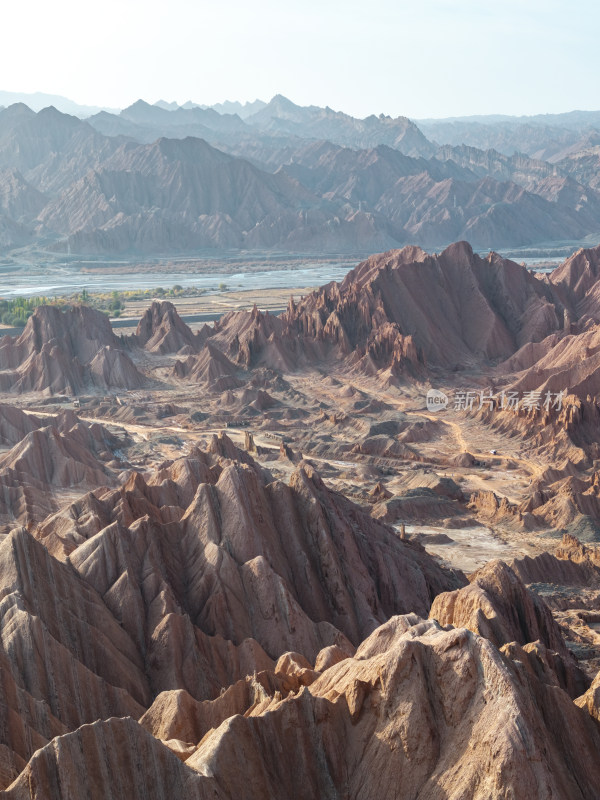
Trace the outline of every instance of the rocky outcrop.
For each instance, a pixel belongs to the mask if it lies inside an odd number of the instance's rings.
[[[45,418],[40,419],[23,414],[21,419],[12,414],[12,422],[21,422],[22,430],[34,425],[34,429],[27,433],[9,450],[0,457],[0,529],[6,532],[17,524],[31,528],[57,509],[57,501],[54,494],[60,490],[85,491],[100,484],[109,485],[115,483],[115,473],[106,465],[114,460],[114,454],[121,442],[100,425],[80,422],[73,412],[64,412],[56,418],[49,420]]]
[[[158,696],[157,704],[145,716],[143,724],[168,741],[180,758],[208,732],[233,714],[244,713],[315,682],[318,675],[311,666],[316,660],[324,670],[354,652],[354,645],[397,610],[417,607],[425,614],[437,592],[460,585],[464,578],[439,567],[420,546],[402,541],[343,497],[330,491],[308,465],[301,464],[288,485],[273,480],[245,454],[248,464],[231,458],[241,454],[225,436],[215,439],[213,450],[164,465],[154,474],[132,473],[123,487],[94,490],[64,511],[49,517],[32,535],[21,529],[8,535],[0,546],[0,600],[6,605],[0,659],[9,712],[20,720],[5,727],[0,773],[6,785],[25,768],[13,792],[68,768],[59,754],[68,752],[71,740],[45,745],[82,725],[113,716],[141,718]],[[75,481],[63,468],[66,455],[45,444],[34,465],[24,466],[32,441],[49,430],[50,442],[59,442],[62,429],[86,440],[88,451],[100,435],[77,423],[72,413],[62,417],[55,428],[40,428],[26,435],[11,458],[12,469],[27,468],[41,482]],[[85,757],[92,769],[94,732]],[[43,704],[34,714],[30,697]]]
[[[175,796],[199,800],[226,797],[216,789],[213,781],[202,777],[184,764],[166,747],[147,732],[131,718],[119,719],[113,718],[83,726],[71,733],[58,737],[37,751],[17,780],[6,791],[5,796],[10,800],[39,800],[50,796],[59,800],[77,797],[101,797],[107,800],[120,800],[125,796],[134,800],[170,800]]]
[[[587,691],[580,697],[576,698],[575,704],[581,708],[585,709],[592,717],[600,722],[600,672],[596,677]]]
[[[547,393],[562,393],[565,408],[568,394],[580,400],[600,394],[598,379],[598,324],[600,320],[600,295],[593,265],[598,261],[600,248],[579,253],[555,271],[549,279],[536,279],[526,268],[492,253],[484,259],[474,254],[468,243],[459,242],[432,256],[415,246],[373,256],[348,273],[343,282],[322,287],[297,303],[292,301],[279,319],[257,311],[232,313],[217,323],[211,341],[231,359],[249,367],[264,363],[285,371],[329,361],[344,362],[345,368],[360,374],[379,375],[389,384],[439,366],[453,370],[497,363],[496,375],[503,381],[507,373],[515,373],[509,390],[520,392],[540,391],[539,423],[561,418],[561,409],[549,411],[544,405]]]
[[[94,486],[111,480],[107,471],[99,462],[90,446],[93,441],[89,433],[89,428],[84,424],[65,434],[53,426],[38,429],[26,435],[23,440],[0,459],[0,475],[12,471],[19,475],[24,482],[29,481],[37,482],[48,487],[74,488],[80,485]]]
[[[178,360],[173,369],[174,375],[180,380],[201,385],[210,391],[221,392],[238,388],[244,383],[237,377],[239,369],[229,358],[209,341],[198,355],[190,355],[184,360]]]
[[[540,583],[546,583],[558,586],[590,587],[600,587],[600,563],[595,563],[593,557],[596,548],[589,548],[581,544],[575,537],[565,534],[562,545],[557,548],[556,555],[549,553],[543,553],[533,558],[527,556],[514,560],[511,565],[514,572],[525,584]],[[588,552],[593,556],[590,560],[586,556]],[[577,543],[572,545],[573,540]]]
[[[588,574],[596,575],[596,570],[600,570],[600,549],[596,546],[588,546],[583,544],[574,536],[570,534],[564,534],[562,538],[561,544],[556,551],[556,556],[558,559],[565,560],[571,563],[579,565],[587,569]]]
[[[582,698],[585,688],[549,611],[507,566],[495,561],[466,581],[462,575],[442,568],[419,544],[406,539],[327,486],[310,464],[300,461],[287,482],[277,480],[222,433],[208,447],[141,473],[128,467],[118,482],[110,469],[107,481],[32,527],[13,531],[0,543],[0,672],[4,702],[0,711],[0,783],[9,798],[96,796],[166,797],[175,790],[185,797],[238,798],[388,797],[401,784],[411,796],[497,798],[553,791],[570,800],[593,799],[600,778],[594,757],[600,745],[593,698],[574,705],[569,695]],[[70,411],[43,427],[34,427],[9,451],[6,469],[47,486],[82,488],[118,444],[102,427],[85,425]],[[405,480],[409,491],[425,490],[446,503],[462,503],[459,484],[417,469]],[[27,419],[0,412],[0,427],[13,437],[27,428]],[[578,542],[567,539],[561,545],[583,563],[594,561]],[[532,576],[544,566],[527,565]]]
[[[0,404],[0,441],[2,445],[11,447],[19,442],[29,433],[39,428],[44,423],[32,414],[26,413],[14,406],[6,404]]]
[[[513,642],[522,645],[539,641],[542,647],[556,654],[555,660],[560,662],[560,675],[563,679],[563,687],[574,696],[578,695],[587,682],[564,643],[560,630],[549,609],[540,597],[528,590],[512,569],[503,562],[495,560],[490,562],[470,576],[470,582],[468,586],[450,593],[443,593],[435,598],[429,616],[441,624],[467,628],[491,641],[498,648]]]
[[[392,618],[364,641],[354,656],[334,663],[307,687],[285,697],[260,693],[260,698],[249,697],[250,682],[234,687],[204,709],[183,693],[162,695],[138,725],[131,719],[112,719],[83,726],[73,733],[63,734],[36,752],[6,794],[16,800],[38,798],[42,787],[49,787],[58,800],[88,791],[103,797],[171,797],[173,790],[185,797],[260,800],[290,796],[304,800],[326,796],[387,798],[401,782],[405,795],[437,798],[467,796],[476,800],[500,800],[508,795],[559,796],[568,800],[593,800],[600,776],[595,755],[600,744],[600,733],[587,712],[578,708],[561,689],[544,681],[524,654],[518,659],[504,658],[490,642],[464,629],[443,631],[436,623],[410,615]],[[219,717],[242,706],[250,699],[258,699],[244,715],[235,712],[219,723]],[[197,748],[189,745],[213,722]],[[165,743],[161,743],[143,728],[154,728]],[[165,726],[160,723],[159,711],[164,712]]]
[[[523,519],[523,514],[519,508],[505,497],[500,497],[491,491],[485,490],[481,490],[470,495],[469,508],[485,521],[490,522],[496,522],[503,520],[519,524],[527,523],[527,518]]]
[[[597,728],[587,714],[576,708],[566,693],[545,684],[532,672],[501,656],[489,642],[463,629],[443,631],[434,623],[411,616],[393,618],[371,635],[353,657],[331,667],[315,682],[294,697],[261,705],[247,717],[232,717],[207,736],[186,763],[203,774],[219,776],[219,784],[227,796],[274,798],[284,795],[307,799],[319,796],[390,797],[400,784],[406,797],[468,797],[476,800],[533,794],[550,797],[556,793],[565,798],[594,798],[599,775],[588,773],[588,762],[597,770],[594,754],[600,740]],[[246,770],[229,768],[243,751]],[[299,784],[295,777],[300,769],[303,779]],[[284,748],[286,760],[276,756]],[[561,734],[567,724],[569,737]]]
[[[120,341],[113,333],[108,318],[102,313],[85,306],[75,306],[63,311],[56,306],[39,306],[29,319],[23,332],[18,338],[4,337],[0,340],[0,389],[4,391],[25,392],[39,392],[77,394],[88,384],[105,388],[138,388],[146,382],[127,354],[120,349]]]
[[[285,650],[295,650],[312,660],[325,645],[357,643],[389,614],[415,606],[425,613],[436,593],[450,584],[460,585],[461,578],[438,568],[420,546],[400,541],[389,529],[371,519],[343,497],[330,492],[310,466],[303,464],[293,473],[289,486],[277,481],[269,483],[255,465],[223,462],[220,471],[209,474],[207,483],[198,483],[189,506],[171,511],[172,522],[162,522],[160,512],[148,510],[148,491],[141,487],[139,500],[128,499],[130,511],[136,504],[145,516],[126,521],[118,507],[109,515],[105,512],[92,529],[87,518],[84,530],[77,523],[72,533],[46,523],[42,532],[44,538],[58,534],[65,543],[71,536],[93,535],[70,552],[69,560],[103,596],[114,596],[114,610],[124,627],[141,640],[140,621],[152,627],[156,624],[151,610],[158,596],[174,614],[186,613],[195,625],[208,636],[221,636],[241,647],[245,640],[255,639],[272,659]],[[136,586],[151,565],[155,578],[142,593]],[[121,493],[101,499],[104,509],[111,502],[121,503]],[[118,543],[129,542],[126,558]],[[92,564],[105,564],[100,573]]]
[[[581,248],[552,272],[550,276],[550,282],[562,292],[569,303],[570,308],[581,316],[587,314],[598,322],[598,299],[597,286],[600,275],[600,247],[586,249]]]
[[[23,333],[15,342],[18,355],[39,352],[45,343],[56,341],[69,356],[76,358],[83,364],[91,361],[100,348],[105,346],[118,347],[120,342],[113,332],[107,316],[84,305],[79,305],[62,310],[57,306],[39,306],[29,319]]]
[[[442,569],[419,545],[404,541],[345,498],[329,490],[311,466],[300,464],[287,484],[275,480],[224,435],[214,438],[208,453],[196,452],[144,477],[133,472],[123,487],[94,491],[44,521],[34,533],[54,555],[68,563],[97,593],[143,656],[152,692],[184,689],[199,701],[216,699],[221,689],[256,671],[274,669],[274,661],[285,651],[298,652],[312,664],[322,649],[334,645],[347,653],[381,622],[397,611],[415,608],[426,614],[436,593],[464,584],[462,575]]]
[[[431,489],[425,488],[408,491],[400,495],[379,501],[373,506],[372,513],[373,517],[379,520],[390,524],[411,522],[439,524],[440,520],[447,520],[453,517],[463,514],[465,509],[447,498],[439,495]]]
[[[263,671],[244,678],[231,685],[213,700],[197,701],[186,690],[175,690],[162,692],[140,720],[140,725],[161,741],[177,740],[195,745],[212,729],[216,728],[227,719],[237,714],[245,714],[251,712],[258,704],[276,696],[284,697],[292,690],[298,690],[300,684],[298,680],[290,682],[288,677],[278,676],[272,671]]]
[[[598,377],[600,365],[600,326],[595,325],[589,329],[559,338],[551,337],[541,342],[534,363],[530,366],[520,350],[505,366],[519,371],[511,388],[519,392],[539,391],[544,400],[549,392],[554,396],[561,391],[564,396],[573,395],[583,399],[600,395],[600,381]],[[600,316],[600,309],[594,309],[596,317]]]
[[[243,364],[269,363],[275,366],[300,364],[332,358],[347,359],[350,367],[372,374],[378,370],[387,370],[396,377],[421,371],[426,363],[453,368],[506,359],[527,342],[538,341],[563,328],[563,306],[551,287],[535,278],[523,267],[491,253],[485,260],[475,255],[468,244],[462,242],[451,246],[442,253],[431,256],[415,246],[374,256],[353,269],[340,284],[332,283],[309,295],[298,303],[290,302],[287,311],[275,320],[254,310],[252,314],[239,312],[223,319],[216,327],[215,343]]]
[[[445,520],[466,513],[466,500],[459,486],[452,479],[440,476],[430,470],[415,470],[409,472],[394,496],[382,486],[375,487],[370,496],[373,503],[372,514],[377,519],[390,523],[416,521],[420,522]]]
[[[273,368],[288,371],[293,367],[293,358],[288,346],[281,341],[284,331],[280,318],[272,315],[268,311],[263,313],[255,305],[251,312],[231,312],[216,322],[214,327],[215,335],[213,339],[214,343],[236,362],[248,367],[254,366],[267,354],[265,359]]]
[[[154,301],[141,318],[136,329],[136,342],[150,352],[163,353],[175,353],[185,347],[191,348],[194,352],[198,347],[199,341],[197,337],[186,324],[182,321],[173,304],[167,301]]]
[[[513,641],[523,644],[539,640],[552,649],[564,651],[564,645],[558,628],[545,604],[526,588],[510,567],[503,562],[495,560],[471,575],[469,585],[452,593],[437,596],[431,608],[431,618],[438,620],[443,625],[451,624],[457,627],[466,627],[490,640],[498,647]]]
[[[106,346],[99,350],[89,365],[89,374],[91,383],[95,386],[101,388],[134,389],[143,387],[147,382],[146,378],[138,371],[128,355],[121,350]]]
[[[0,546],[1,579],[0,584],[0,602],[2,606],[2,645],[0,649],[3,685],[2,763],[10,752],[16,766],[52,738],[85,723],[113,715],[140,715],[149,700],[147,683],[139,656],[129,639],[105,607],[100,597],[68,567],[52,558],[41,544],[20,528],[7,536]]]
[[[562,477],[550,483],[539,481],[528,499],[521,504],[521,508],[525,513],[532,512],[539,524],[544,523],[558,529],[568,529],[587,520],[591,523],[592,530],[596,521],[600,520],[600,475],[595,472],[588,476],[579,477],[575,476]],[[568,544],[564,554],[558,557],[568,557],[567,552],[570,547]],[[577,552],[572,554],[577,559]]]

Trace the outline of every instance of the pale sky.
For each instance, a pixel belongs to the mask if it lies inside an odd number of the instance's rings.
[[[595,0],[372,0],[305,0],[301,4],[275,0],[199,0],[23,0],[19,3],[5,0],[1,10],[0,88],[5,91],[58,93],[83,104],[123,107],[141,97],[150,102],[160,99],[211,104],[225,100],[268,99],[280,92],[301,105],[326,105],[359,116],[383,113],[418,118],[493,113],[526,114],[600,108],[600,88],[597,39],[600,32],[600,4]]]

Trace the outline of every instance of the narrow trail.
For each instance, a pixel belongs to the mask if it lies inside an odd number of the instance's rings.
[[[482,451],[480,446],[465,438],[463,427],[459,423],[444,418],[438,414],[408,407],[398,402],[397,398],[386,392],[371,392],[379,399],[394,407],[399,412],[409,416],[415,416],[435,422],[440,423],[450,429],[457,444],[457,453],[468,452],[478,460],[499,464],[504,460],[508,459],[524,468],[534,478],[541,474],[549,465],[535,460],[526,458],[512,453],[510,449],[506,449],[506,440],[501,439],[497,442],[490,444],[489,449]],[[490,453],[493,448],[502,452],[495,456]]]
[[[473,441],[468,439],[461,424],[433,413],[408,407],[393,396],[386,392],[370,392],[372,395],[392,406],[397,411],[409,417],[418,417],[443,425],[455,440],[457,453],[468,452],[476,459],[500,466],[507,459],[522,467],[533,480],[547,468],[547,464],[517,455],[506,449],[506,440],[491,443],[490,448],[499,450],[501,454],[494,456],[487,450],[483,450]],[[219,426],[203,429],[196,429],[173,425],[163,425],[134,423],[102,417],[94,417],[78,414],[79,419],[91,424],[97,423],[112,426],[138,436],[147,441],[159,434],[174,434],[192,441],[198,441],[208,436],[225,431],[230,438],[243,446],[245,431],[252,433],[256,445],[274,451],[280,447],[267,437],[248,428],[241,429]],[[310,458],[318,462],[339,466],[346,462],[349,468],[357,467],[356,461],[347,461],[342,457],[331,459],[306,455]],[[26,411],[34,416],[41,417],[56,417],[55,413],[36,411]]]
[[[245,431],[252,432],[255,443],[265,449],[278,450],[280,445],[267,440],[262,436],[247,429],[233,428],[226,428],[222,426],[200,429],[196,429],[172,425],[161,425],[137,423],[133,423],[102,417],[91,417],[78,414],[78,419],[91,424],[101,424],[122,429],[128,433],[140,436],[146,441],[157,434],[172,433],[182,436],[188,439],[198,440],[214,434],[218,434],[224,431],[233,441],[244,441]],[[52,418],[56,417],[56,413],[34,411],[28,410],[24,412],[37,417]]]
[[[510,452],[506,452],[501,455],[494,456],[489,452],[478,451],[474,445],[466,440],[462,428],[458,423],[443,419],[437,415],[419,411],[413,410],[404,412],[404,413],[416,415],[442,424],[452,429],[452,434],[456,440],[460,449],[459,452],[468,452],[476,458],[490,462],[501,463],[503,459],[508,459],[520,465],[535,476],[541,474],[547,466],[531,459],[523,458]],[[501,444],[498,447],[490,449],[502,449]]]

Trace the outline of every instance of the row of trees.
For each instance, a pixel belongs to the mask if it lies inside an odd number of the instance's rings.
[[[106,295],[91,294],[84,288],[80,294],[69,297],[50,297],[44,296],[26,297],[19,297],[12,299],[6,299],[0,298],[0,319],[2,324],[15,327],[24,326],[27,320],[38,306],[45,305],[57,305],[65,307],[70,305],[74,302],[79,302],[95,307],[112,315],[119,316],[125,304],[118,290]]]
[[[27,320],[38,306],[50,304],[64,306],[77,302],[92,306],[113,316],[119,316],[124,308],[126,300],[138,300],[153,296],[164,297],[176,297],[184,294],[188,291],[178,284],[167,290],[161,287],[143,290],[113,291],[109,293],[91,293],[84,289],[79,294],[69,297],[48,297],[44,296],[30,297],[17,297],[13,299],[0,299],[0,320],[5,325],[16,327],[24,326]],[[222,283],[218,287],[222,291],[227,289],[226,284]],[[201,289],[194,289],[195,293],[202,294],[207,290]]]
[[[29,317],[38,306],[54,302],[52,298],[41,296],[36,297],[19,297],[12,299],[0,299],[0,318],[3,324],[16,327],[23,326]]]

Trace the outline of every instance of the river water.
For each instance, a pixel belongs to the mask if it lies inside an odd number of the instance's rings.
[[[48,297],[78,293],[85,289],[89,292],[101,292],[154,289],[160,287],[167,289],[175,285],[213,290],[217,290],[222,282],[228,289],[245,290],[275,288],[300,289],[319,286],[334,280],[339,282],[358,261],[354,261],[341,265],[321,264],[323,265],[246,272],[150,273],[139,272],[122,274],[82,273],[66,270],[62,273],[54,269],[51,273],[33,275],[21,274],[0,275],[0,297],[9,298],[41,295]]]
[[[357,265],[366,255],[330,257],[320,262],[316,257],[292,255],[284,258],[262,255],[260,262],[250,256],[247,260],[237,257],[225,264],[222,259],[215,262],[214,269],[206,259],[198,270],[171,271],[178,260],[190,262],[189,258],[171,258],[171,269],[163,272],[155,267],[145,272],[139,268],[127,270],[127,262],[92,260],[78,263],[80,267],[94,266],[90,271],[78,268],[72,263],[45,262],[16,264],[0,263],[0,296],[5,298],[40,295],[49,297],[80,293],[84,288],[89,292],[100,292],[155,289],[159,287],[166,289],[176,285],[217,291],[221,283],[231,290],[292,289],[313,288],[332,281],[341,281],[350,269]],[[540,248],[521,248],[500,251],[504,256],[526,264],[530,269],[540,263],[541,271],[550,271],[550,265],[559,263],[576,250],[579,243],[570,242]],[[262,268],[272,260],[272,268]],[[488,251],[482,251],[479,255],[486,256]],[[115,264],[120,264],[120,270],[115,270]],[[104,262],[107,271],[101,270]]]

